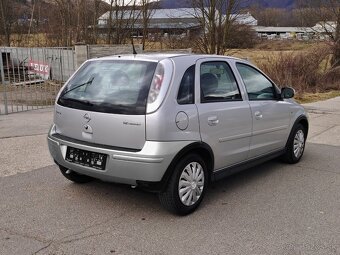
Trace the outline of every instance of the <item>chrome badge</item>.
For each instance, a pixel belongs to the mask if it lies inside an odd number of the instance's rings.
[[[87,123],[92,120],[91,119],[91,118],[89,114],[87,112],[83,117],[86,121]]]

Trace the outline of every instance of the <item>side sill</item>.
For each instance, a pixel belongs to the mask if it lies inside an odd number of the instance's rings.
[[[280,156],[285,153],[286,149],[281,149],[283,150],[276,151],[272,153],[264,155],[258,158],[252,159],[248,161],[219,170],[212,173],[212,177],[211,179],[212,181],[216,181],[224,178],[242,171],[244,170],[255,166]]]

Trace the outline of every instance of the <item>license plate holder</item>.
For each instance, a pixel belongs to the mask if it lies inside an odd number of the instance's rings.
[[[65,160],[72,163],[100,170],[104,170],[106,165],[107,155],[105,154],[84,150],[68,146],[67,148]]]

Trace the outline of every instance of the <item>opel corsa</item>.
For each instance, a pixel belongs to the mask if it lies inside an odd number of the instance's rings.
[[[54,122],[48,134],[48,144],[51,155],[65,177],[75,183],[85,183],[95,178],[106,181],[126,184],[157,192],[162,205],[172,212],[183,215],[193,212],[200,204],[211,182],[267,160],[281,156],[287,163],[297,163],[303,155],[308,129],[308,119],[305,110],[293,100],[294,90],[286,87],[279,89],[270,78],[257,68],[245,60],[223,56],[203,55],[155,54],[153,55],[122,55],[89,60],[84,63],[66,83],[59,93],[55,105]]]

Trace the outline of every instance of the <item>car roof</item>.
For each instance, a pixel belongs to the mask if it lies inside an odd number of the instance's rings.
[[[149,61],[158,62],[164,59],[175,59],[177,60],[181,58],[188,59],[192,59],[192,61],[196,61],[200,59],[209,58],[213,58],[230,59],[242,61],[244,62],[245,60],[229,56],[218,55],[200,54],[192,54],[160,53],[152,53],[148,54],[127,54],[115,55],[104,57],[93,59],[91,59],[92,61],[97,60],[114,60],[119,59],[128,60],[132,60]]]

